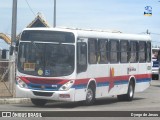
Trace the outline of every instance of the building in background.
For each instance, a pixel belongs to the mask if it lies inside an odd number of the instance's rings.
[[[26,28],[41,27],[50,27],[50,26],[43,16],[42,15],[41,13],[37,13],[37,15],[33,21],[28,25],[27,26]],[[20,38],[21,33],[20,32],[17,36],[17,40],[21,39]]]
[[[9,49],[11,42],[11,37],[3,33],[0,33],[0,60],[8,60],[9,58]],[[27,26],[26,28],[39,27],[50,27],[50,26],[43,16],[42,15],[41,13],[37,13],[37,16],[33,19],[35,20],[31,21],[32,22],[28,25]],[[20,32],[17,36],[17,40],[21,39],[20,38],[21,33]],[[6,53],[6,55],[4,55],[5,51]],[[2,52],[3,50],[3,53]]]

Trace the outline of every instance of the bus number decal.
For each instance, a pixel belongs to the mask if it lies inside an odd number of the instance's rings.
[[[24,63],[24,71],[35,71],[35,63]]]

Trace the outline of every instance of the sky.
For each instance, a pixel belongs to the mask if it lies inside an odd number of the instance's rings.
[[[153,44],[160,46],[160,0],[56,0],[57,3],[56,24],[57,27],[69,27],[89,29],[116,30],[120,31],[124,33],[143,34],[147,32],[147,28],[151,34],[151,39],[152,37]],[[17,9],[17,34],[21,32],[36,16],[38,12],[42,13],[43,17],[47,20],[50,26],[53,26],[53,18],[54,0],[18,0]],[[13,0],[1,0],[0,7],[0,32],[4,33],[10,36],[11,35],[12,13],[12,4]],[[152,6],[152,16],[144,16],[145,6]],[[4,43],[0,41],[0,48]]]

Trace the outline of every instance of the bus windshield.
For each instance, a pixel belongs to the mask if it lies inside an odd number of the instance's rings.
[[[21,73],[38,76],[44,76],[53,77],[64,76],[72,74],[74,70],[74,52],[75,50],[74,45],[68,44],[57,44],[49,43],[31,42],[20,42],[19,48],[18,59],[18,69]]]

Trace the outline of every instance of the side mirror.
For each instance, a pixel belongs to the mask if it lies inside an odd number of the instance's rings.
[[[18,52],[19,40],[16,41],[15,51]]]
[[[10,55],[13,55],[14,47],[15,46],[10,46]]]

